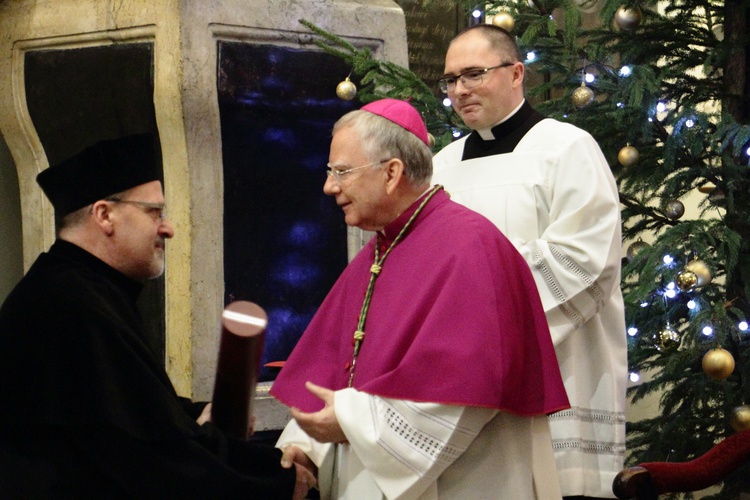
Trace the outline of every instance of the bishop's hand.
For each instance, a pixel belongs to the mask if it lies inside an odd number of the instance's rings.
[[[339,424],[334,411],[334,391],[316,385],[311,382],[307,382],[306,387],[311,393],[322,400],[325,404],[324,408],[317,412],[311,413],[307,413],[295,408],[291,408],[291,414],[301,429],[306,432],[309,436],[322,443],[339,443],[346,442],[347,439]]]

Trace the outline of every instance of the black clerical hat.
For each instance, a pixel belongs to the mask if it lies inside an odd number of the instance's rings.
[[[155,149],[154,138],[151,134],[139,134],[111,140],[100,141],[69,158],[41,172],[37,177],[37,181],[55,209],[56,216],[60,217],[114,194],[161,178]]]

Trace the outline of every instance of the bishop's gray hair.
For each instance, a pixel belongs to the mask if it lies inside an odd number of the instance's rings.
[[[403,162],[405,175],[410,184],[417,186],[430,182],[432,175],[432,153],[428,145],[416,136],[399,125],[385,118],[367,111],[355,110],[346,114],[335,123],[333,133],[341,129],[349,127],[356,131],[361,139],[363,151],[370,161],[374,162],[388,158],[398,158]]]

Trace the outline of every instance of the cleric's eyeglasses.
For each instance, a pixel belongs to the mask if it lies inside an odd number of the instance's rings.
[[[491,70],[515,65],[515,62],[507,62],[499,65],[481,69],[475,69],[467,71],[455,76],[447,76],[438,80],[439,89],[444,93],[454,92],[457,83],[460,79],[461,84],[467,89],[477,87],[483,83],[483,77],[487,72]]]
[[[348,174],[355,171],[384,163],[390,160],[390,158],[382,160],[369,164],[357,167],[342,170],[333,166],[329,162],[327,165],[327,175],[333,177],[337,185],[340,187],[343,181],[343,177]]]
[[[166,210],[166,205],[163,203],[156,203],[132,200],[124,200],[117,198],[108,198],[104,201],[119,203],[131,204],[139,207],[155,221],[160,220],[164,221],[167,217]]]

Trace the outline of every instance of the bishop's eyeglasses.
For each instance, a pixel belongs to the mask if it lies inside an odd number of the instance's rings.
[[[327,165],[327,175],[332,177],[338,186],[340,187],[343,181],[344,176],[352,172],[369,167],[381,164],[387,162],[391,158],[382,160],[369,164],[357,167],[342,170],[333,166],[329,162]]]
[[[516,62],[507,62],[499,65],[486,68],[469,70],[455,76],[448,76],[438,80],[438,84],[441,91],[446,94],[455,90],[457,82],[460,80],[461,84],[467,89],[477,87],[483,83],[483,76],[489,71],[495,69],[513,66]]]

